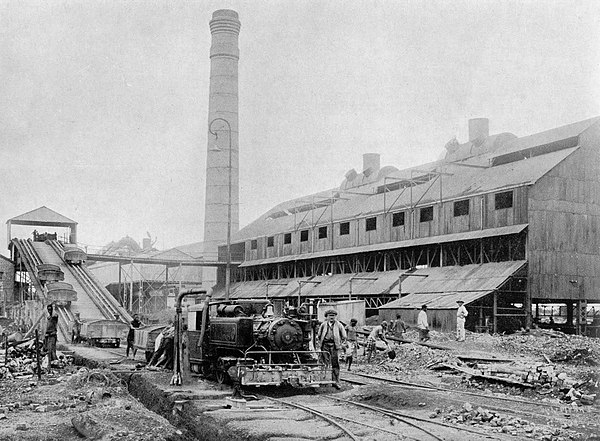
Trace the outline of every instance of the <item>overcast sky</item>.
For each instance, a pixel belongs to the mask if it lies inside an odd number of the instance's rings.
[[[465,142],[469,117],[489,117],[491,133],[510,131],[519,137],[600,114],[600,1],[333,1],[122,1],[0,1],[0,218],[2,222],[43,205],[79,222],[79,241],[96,247],[128,235],[139,241],[150,231],[160,249],[202,240],[207,135],[210,33],[208,23],[214,10],[228,7],[239,12],[241,22],[239,75],[240,101],[240,226],[247,224],[279,202],[336,186],[351,167],[360,171],[363,152],[380,152],[382,164],[401,168],[436,159],[453,135]]]

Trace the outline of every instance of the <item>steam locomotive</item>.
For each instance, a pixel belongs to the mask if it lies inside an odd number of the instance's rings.
[[[288,308],[281,301],[253,300],[232,303],[200,304],[189,307],[187,319],[191,372],[201,373],[206,376],[215,376],[219,383],[231,381],[242,386],[290,385],[298,387],[313,387],[332,384],[329,353],[314,350],[312,343],[314,328],[317,323],[315,305],[304,304],[297,308]]]

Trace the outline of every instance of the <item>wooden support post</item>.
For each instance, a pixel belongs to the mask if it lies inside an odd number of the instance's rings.
[[[566,302],[566,316],[567,314],[566,324],[569,326],[573,326],[573,302]]]
[[[492,312],[493,318],[493,334],[497,333],[497,301],[498,291],[494,289],[493,296],[493,308]]]
[[[133,290],[134,286],[133,277],[133,259],[130,263],[131,272],[130,291],[129,306],[129,310],[132,314],[133,312]]]
[[[123,297],[124,289],[122,291],[122,264],[120,261],[118,264],[119,271],[118,288],[118,298],[121,305],[122,306],[124,305],[124,301]]]
[[[39,332],[36,328],[35,333],[35,340],[36,360],[36,364],[37,370],[38,380],[41,380],[41,365],[40,361],[39,340]]]
[[[530,330],[532,325],[532,309],[531,294],[530,285],[531,284],[527,283],[527,287],[525,295],[524,303],[525,315],[525,328],[526,330]],[[512,279],[511,282],[512,283]],[[511,285],[512,288],[512,284]]]

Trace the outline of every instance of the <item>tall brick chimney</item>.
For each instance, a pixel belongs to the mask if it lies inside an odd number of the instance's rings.
[[[229,173],[231,171],[231,232],[236,233],[239,228],[239,189],[238,122],[238,65],[239,55],[238,40],[241,24],[238,18],[238,13],[232,10],[223,9],[215,11],[209,24],[212,37],[210,56],[211,61],[208,124],[208,128],[217,133],[218,139],[208,131],[204,236],[204,259],[209,260],[217,260],[217,247],[226,243],[228,225]],[[203,286],[212,287],[216,281],[216,268],[203,267]],[[231,134],[226,123],[215,118],[221,118],[227,121],[231,129]],[[231,170],[229,168],[230,144],[231,142]]]

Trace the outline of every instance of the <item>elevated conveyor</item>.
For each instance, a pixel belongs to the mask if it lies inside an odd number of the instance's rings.
[[[36,251],[31,240],[24,240],[14,239],[13,242],[18,251],[24,265],[36,290],[44,300],[48,300],[46,290],[38,277],[37,265],[44,263]],[[73,316],[68,307],[60,305],[56,309],[59,318],[58,329],[60,338],[65,341],[70,341],[70,324],[73,320]]]
[[[75,313],[79,313],[83,321],[102,319],[114,320],[116,315],[121,320],[128,323],[132,320],[131,316],[87,269],[84,265],[74,265],[66,263],[63,259],[63,245],[57,241],[35,242],[28,239],[12,239],[20,254],[36,290],[46,299],[46,292],[39,280],[37,274],[37,265],[43,263],[56,265],[64,272],[64,282],[71,284],[77,293],[77,301],[72,302],[70,306],[59,306],[57,310],[59,317],[59,327],[65,341],[70,341],[70,328]]]

